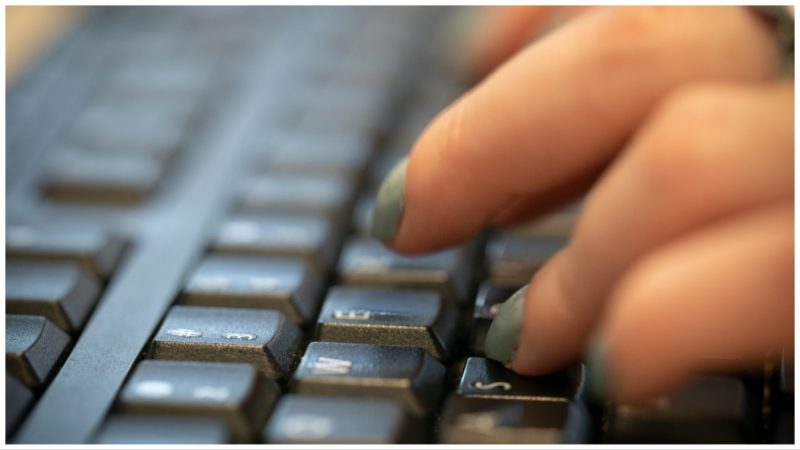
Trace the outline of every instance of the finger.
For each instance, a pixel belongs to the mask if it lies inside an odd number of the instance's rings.
[[[741,7],[686,8],[647,8],[598,9],[573,21],[520,54],[436,118],[416,143],[408,161],[391,173],[379,191],[373,215],[372,233],[399,252],[416,253],[454,244],[472,236],[504,208],[520,198],[544,192],[607,163],[646,114],[665,93],[684,83],[700,79],[760,80],[769,77],[776,65],[775,46],[763,24]]]
[[[793,343],[793,232],[793,212],[790,202],[745,214],[688,236],[649,255],[630,270],[614,293],[591,356],[587,386],[595,396],[608,398],[618,403],[638,403],[673,389],[692,375],[725,369],[739,369],[762,363],[767,353],[779,354],[782,346],[791,347]]]
[[[480,79],[515,53],[527,42],[531,33],[548,19],[556,8],[544,6],[496,6],[484,8],[480,11],[476,25],[470,34],[467,46],[467,59],[465,64],[468,71],[475,79]]]
[[[789,198],[793,188],[793,92],[790,83],[762,86],[700,85],[678,92],[664,103],[586,200],[569,244],[535,275],[525,297],[513,300],[520,305],[500,309],[490,328],[486,344],[487,356],[509,363],[514,370],[529,374],[546,373],[580,357],[587,339],[614,284],[636,260],[653,249],[697,228],[768,202]],[[513,313],[515,307],[522,315]]]

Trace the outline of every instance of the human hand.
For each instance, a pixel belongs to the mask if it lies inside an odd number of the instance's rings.
[[[528,219],[591,189],[568,245],[537,272],[528,286],[503,303],[487,334],[486,354],[522,374],[548,373],[582,357],[590,341],[588,381],[594,395],[622,403],[635,403],[665,392],[696,373],[736,369],[762,362],[765,354],[793,347],[793,85],[778,77],[781,60],[771,26],[746,7],[625,7],[578,9],[560,17],[577,16],[524,49],[440,114],[418,139],[408,159],[392,171],[380,189],[374,210],[372,232],[395,251],[414,254],[464,242],[487,225],[508,225]],[[525,43],[524,36],[547,28],[554,10],[523,9],[526,19],[507,29],[514,35],[473,47],[472,70],[482,74]]]

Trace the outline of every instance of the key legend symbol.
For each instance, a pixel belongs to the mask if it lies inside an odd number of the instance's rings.
[[[318,440],[329,436],[333,430],[333,425],[331,419],[327,417],[310,414],[298,414],[287,418],[284,423],[284,433],[291,438],[313,439]]]
[[[251,341],[257,339],[257,335],[249,333],[230,332],[223,334],[224,339],[238,340],[242,340]]]
[[[202,400],[210,400],[220,402],[224,401],[230,398],[231,394],[227,387],[202,386],[194,389],[192,395],[195,399]]]
[[[347,360],[343,360],[326,357],[319,357],[313,364],[312,372],[315,374],[348,374],[353,362]]]
[[[170,329],[166,331],[169,335],[177,337],[190,338],[201,337],[202,333],[199,331],[183,328],[179,328],[175,329]]]
[[[165,381],[155,380],[141,381],[136,385],[135,390],[136,394],[143,397],[152,398],[162,398],[170,396],[173,392],[173,387],[171,383]]]
[[[480,390],[485,390],[483,391],[489,390],[500,389],[504,391],[508,391],[512,389],[512,385],[507,382],[493,382],[485,384],[481,381],[477,381],[473,383],[473,387]]]

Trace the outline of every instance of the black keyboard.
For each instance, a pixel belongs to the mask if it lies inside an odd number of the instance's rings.
[[[459,10],[435,7],[97,7],[35,67],[8,89],[6,143],[6,440],[12,443],[143,443],[170,444],[281,443],[793,443],[793,370],[789,364],[774,364],[737,376],[707,375],[648,406],[595,406],[583,400],[584,365],[580,363],[545,377],[522,377],[483,357],[483,340],[497,306],[526,281],[566,240],[579,208],[570,208],[513,231],[488,230],[466,245],[415,258],[396,255],[365,234],[372,200],[383,176],[409,149],[426,122],[468,87],[451,69],[445,44]]]

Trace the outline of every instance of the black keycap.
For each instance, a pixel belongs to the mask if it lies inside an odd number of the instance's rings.
[[[18,315],[6,315],[6,367],[8,371],[28,386],[35,388],[48,382],[58,364],[64,355],[70,342],[69,336],[51,322],[40,316]]]
[[[574,398],[582,384],[583,372],[582,366],[576,366],[564,371],[548,375],[533,377],[521,376],[504,367],[498,362],[478,357],[471,357],[467,361],[456,393],[463,396],[489,398],[501,400],[556,401],[567,402]]]
[[[622,405],[612,408],[609,414],[609,425],[605,438],[605,442],[620,443],[702,443],[706,444],[729,443],[746,443],[753,438],[755,430],[752,429],[756,413],[760,407],[751,404],[743,380],[731,377],[703,376],[695,379],[688,385],[674,393],[657,399],[645,406]]]
[[[163,169],[162,163],[142,155],[128,154],[118,154],[77,151],[61,151],[50,163],[43,178],[45,193],[51,198],[64,201],[110,203],[124,205],[141,203],[148,198],[157,187],[162,177]]]
[[[499,308],[511,295],[517,291],[518,287],[499,287],[495,286],[489,282],[483,282],[479,288],[473,312],[472,326],[470,336],[470,345],[472,350],[479,354],[483,354],[486,335],[493,319]]]
[[[174,306],[170,310],[152,343],[152,356],[157,359],[238,362],[252,363],[268,377],[278,379],[288,374],[299,353],[302,336],[298,327],[286,319],[279,311],[228,308],[192,307]]]
[[[226,423],[222,419],[195,417],[190,418],[184,417],[124,415],[112,415],[106,421],[94,439],[95,444],[114,444],[125,445],[138,444],[161,445],[202,445],[229,444],[231,441]]]
[[[212,246],[212,251],[216,253],[235,254],[247,254],[269,256],[299,256],[319,268],[325,270],[332,264],[338,244],[330,219],[320,215],[278,214],[261,215],[249,214],[240,214],[224,222]]]
[[[389,400],[370,398],[344,398],[294,395],[287,395],[282,398],[276,407],[264,433],[264,439],[267,443],[278,444],[392,444],[407,441],[405,415],[401,406],[397,403]]]
[[[271,173],[251,180],[246,185],[241,197],[241,209],[246,212],[273,213],[319,213],[338,218],[347,211],[353,195],[353,190],[351,184],[338,176],[304,175],[294,175]]]
[[[275,153],[269,157],[267,165],[271,173],[323,174],[347,177],[356,177],[363,171],[369,159],[371,150],[369,141],[360,136],[337,133],[295,133],[278,136],[272,144]]]
[[[570,406],[567,402],[504,400],[465,397],[457,395],[451,395],[446,404],[439,430],[439,442],[453,444],[551,444],[560,443],[565,440],[563,436],[567,427]]]
[[[6,374],[5,395],[5,411],[6,437],[8,438],[16,429],[22,419],[33,404],[34,396],[30,389],[13,376]]]
[[[465,250],[460,248],[447,250],[420,256],[406,256],[395,254],[378,241],[367,238],[356,238],[348,241],[343,249],[338,268],[339,276],[344,284],[362,286],[437,289],[448,299],[457,303],[463,303],[466,298],[470,280],[469,261]]]
[[[519,286],[529,283],[533,273],[537,270],[552,256],[566,244],[566,239],[561,237],[547,237],[533,236],[507,232],[492,237],[487,244],[486,253],[490,274],[490,281],[499,286]]]
[[[169,42],[163,40],[154,44],[160,52],[170,53],[158,57],[158,63],[154,65],[152,59],[144,59],[141,47],[128,49],[136,54],[128,58],[119,58],[121,65],[109,79],[105,91],[111,91],[119,96],[126,95],[129,102],[134,97],[140,97],[145,96],[146,100],[152,102],[157,95],[162,101],[157,105],[159,109],[164,107],[165,99],[172,103],[180,99],[186,102],[201,96],[212,80],[214,72],[208,69],[208,57],[202,60],[192,59],[177,60],[174,49],[168,49]],[[188,111],[190,106],[194,106],[194,101],[182,109]],[[166,125],[178,126],[176,122],[170,122]]]
[[[375,288],[355,288],[339,286],[330,289],[319,316],[317,328],[318,338],[323,341],[344,342],[409,346],[422,348],[438,359],[447,359],[454,338],[457,317],[455,307],[452,303],[445,301],[437,291],[425,290],[395,290]]]
[[[68,146],[94,153],[117,154],[129,154],[157,160],[169,160],[178,150],[188,118],[182,114],[165,101],[148,102],[136,101],[119,102],[119,93],[112,93],[80,114],[65,139]]]
[[[306,91],[306,97],[303,101],[304,110],[300,116],[297,128],[301,130],[310,130],[373,137],[380,132],[388,100],[388,92],[366,85],[357,85],[345,83],[327,83],[320,88]]]
[[[75,262],[46,262],[9,260],[6,267],[6,312],[12,314],[42,315],[67,332],[80,329],[85,322],[98,297],[100,286],[95,276]]]
[[[297,393],[326,396],[377,397],[393,399],[401,402],[409,413],[419,417],[427,415],[437,404],[442,392],[445,372],[444,366],[420,348],[379,345],[320,342],[313,342],[308,347],[294,375],[294,389]]]
[[[173,361],[146,361],[140,363],[123,389],[119,399],[120,412],[128,414],[179,415],[189,417],[215,417],[226,421],[233,439],[238,442],[249,440],[264,423],[279,396],[279,386],[273,381],[262,378],[253,366],[246,364]]]
[[[297,258],[290,258],[224,255],[212,255],[205,258],[190,276],[179,302],[186,305],[268,309],[274,309],[280,311],[295,323],[303,323],[312,319],[318,308],[320,283],[319,274],[309,266]]]
[[[9,226],[6,230],[6,257],[29,260],[72,261],[79,263],[90,272],[105,278],[109,277],[115,269],[124,252],[125,244],[123,240],[106,232],[100,228],[83,225],[58,223],[32,226],[22,225]]]

